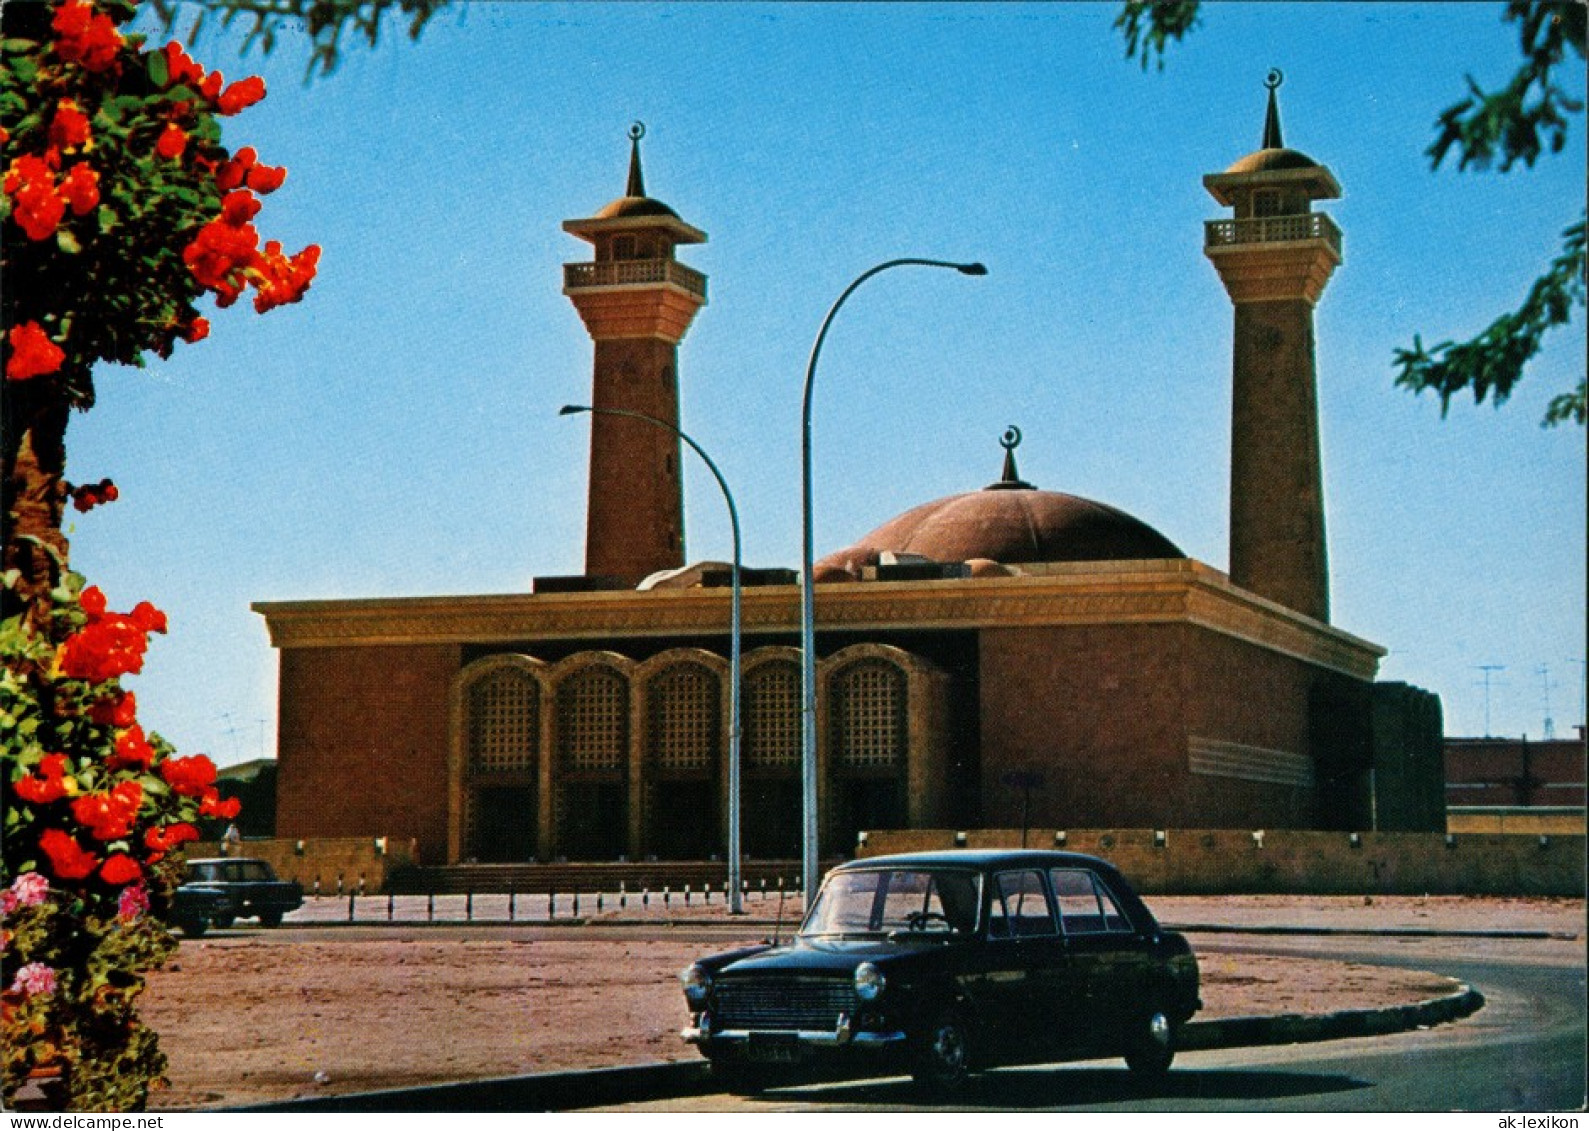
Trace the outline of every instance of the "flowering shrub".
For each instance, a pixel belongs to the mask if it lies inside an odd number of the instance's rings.
[[[220,122],[265,98],[265,82],[254,76],[229,84],[173,43],[152,50],[122,28],[136,10],[130,0],[0,4],[0,316],[0,428],[5,539],[0,590],[0,781],[4,787],[4,857],[0,864],[0,1081],[7,1108],[33,1069],[54,1068],[51,1105],[80,1110],[122,1110],[143,1107],[166,1062],[135,1009],[146,975],[166,960],[175,945],[166,927],[184,844],[198,838],[198,819],[235,817],[238,803],[218,797],[213,763],[202,755],[180,757],[138,722],[136,699],[120,680],[141,670],[151,634],[166,632],[166,616],[147,600],[122,613],[70,569],[62,522],[67,502],[84,512],[117,499],[112,480],[72,487],[63,476],[68,415],[93,405],[92,367],[100,360],[136,365],[210,333],[196,305],[210,296],[223,309],[250,291],[259,313],[299,300],[314,279],[320,250],[315,245],[290,255],[254,227],[263,197],[283,186],[286,170],[262,163],[253,148],[223,148]]]

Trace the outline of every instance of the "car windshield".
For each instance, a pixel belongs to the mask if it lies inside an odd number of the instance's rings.
[[[952,869],[870,869],[834,873],[825,882],[800,932],[804,936],[840,936],[902,933],[952,935],[968,935],[975,932],[981,893],[981,877],[975,873]]]

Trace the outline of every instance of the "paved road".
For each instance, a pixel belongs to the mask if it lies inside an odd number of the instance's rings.
[[[1183,1054],[1168,1082],[1149,1088],[1134,1080],[1118,1061],[995,1071],[975,1078],[951,1108],[924,1106],[905,1080],[861,1082],[774,1091],[751,1099],[716,1094],[627,1106],[621,1110],[692,1111],[1046,1110],[1051,1111],[1561,1111],[1582,1109],[1586,1095],[1585,957],[1581,943],[1473,940],[1382,940],[1370,950],[1364,940],[1264,939],[1207,936],[1193,940],[1200,951],[1276,953],[1410,966],[1450,974],[1483,990],[1487,1007],[1466,1020],[1422,1032],[1306,1045]]]

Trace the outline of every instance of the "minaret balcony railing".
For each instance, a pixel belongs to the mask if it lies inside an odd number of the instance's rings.
[[[673,284],[693,295],[706,298],[706,275],[672,259],[638,259],[564,264],[566,291],[603,287]]]
[[[1339,254],[1341,247],[1341,231],[1326,213],[1311,213],[1244,219],[1220,219],[1205,222],[1205,248],[1214,248],[1241,245],[1323,240]]]

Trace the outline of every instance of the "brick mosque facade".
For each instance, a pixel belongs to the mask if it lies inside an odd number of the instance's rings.
[[[848,854],[863,829],[942,827],[1444,829],[1440,704],[1431,693],[1375,680],[1383,649],[1329,624],[1312,311],[1341,255],[1341,232],[1311,205],[1341,192],[1327,169],[1282,143],[1273,86],[1261,149],[1204,182],[1232,217],[1208,222],[1204,247],[1231,296],[1235,321],[1230,575],[1186,557],[1160,533],[1113,508],[1020,481],[1009,436],[1003,475],[987,488],[918,506],[817,564],[818,810],[822,854]],[[415,842],[420,862],[715,858],[728,844],[729,566],[685,563],[679,441],[669,430],[601,411],[593,412],[585,574],[536,580],[532,593],[258,603],[280,657],[277,836],[398,836]],[[645,192],[635,130],[626,195],[564,229],[593,246],[592,260],[564,266],[564,289],[594,340],[592,407],[679,423],[678,345],[706,298],[706,278],[677,260],[675,249],[707,238]],[[795,858],[800,840],[799,588],[791,571],[761,569],[743,577],[743,849],[750,858]]]

